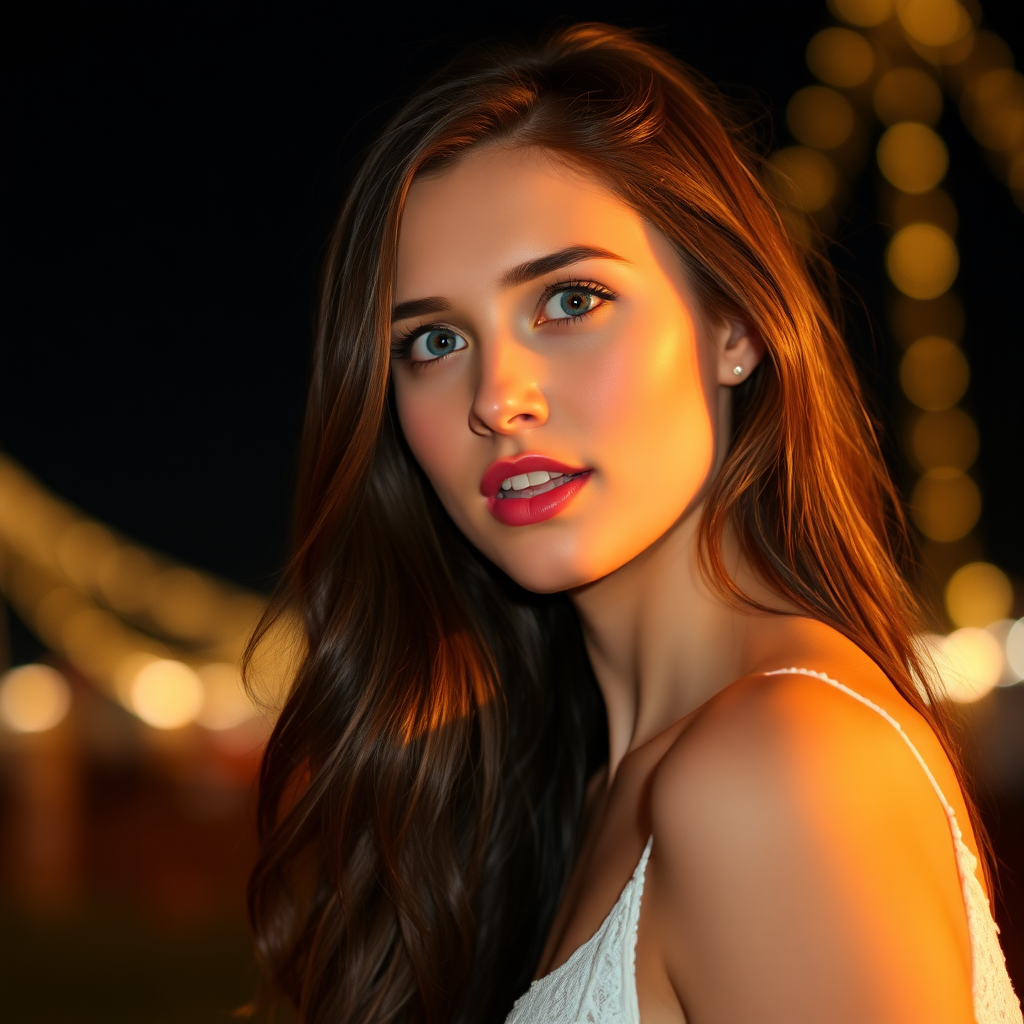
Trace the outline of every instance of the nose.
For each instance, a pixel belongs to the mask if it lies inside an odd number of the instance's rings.
[[[483,437],[492,434],[512,435],[542,426],[548,419],[550,409],[538,383],[542,363],[536,355],[508,338],[494,340],[492,344],[482,346],[478,380],[469,418],[470,430]]]

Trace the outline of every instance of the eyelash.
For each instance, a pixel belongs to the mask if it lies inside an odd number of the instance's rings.
[[[592,295],[605,301],[614,301],[619,295],[606,287],[594,281],[570,280],[547,286],[537,305],[538,310],[542,309],[550,299],[561,292],[568,291],[576,291]],[[548,323],[564,325],[576,322],[591,314],[593,309],[586,312],[570,316],[553,318],[544,322]]]
[[[418,325],[403,332],[391,345],[391,359],[398,361],[408,361],[413,368],[421,369],[425,366],[443,361],[447,355],[430,360],[409,361],[409,353],[415,339],[424,333],[436,330],[455,330],[448,325],[437,323],[428,323]],[[594,281],[569,280],[556,283],[546,287],[537,304],[536,311],[541,310],[551,298],[563,291],[575,291],[587,293],[605,301],[615,301],[619,295],[606,287]],[[581,320],[594,311],[592,309],[577,315],[548,319],[545,323],[565,325]]]

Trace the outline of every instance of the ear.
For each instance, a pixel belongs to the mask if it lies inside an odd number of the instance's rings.
[[[747,380],[764,355],[765,347],[759,335],[748,325],[738,320],[728,319],[716,327],[713,334],[717,353],[718,384],[726,386],[734,386]]]

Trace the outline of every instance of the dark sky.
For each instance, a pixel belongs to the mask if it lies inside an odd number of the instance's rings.
[[[463,13],[398,14],[390,5],[141,4],[5,5],[2,17],[3,270],[0,336],[0,445],[59,493],[105,522],[159,550],[251,586],[267,587],[284,551],[295,444],[302,405],[316,273],[323,242],[354,160],[372,133],[419,80],[467,44],[484,37],[537,34],[557,12],[652,29],[651,35],[741,100],[767,108],[786,142],[781,113],[791,92],[811,81],[803,56],[808,37],[830,20],[822,0],[770,4],[718,1],[665,7],[635,3],[572,6],[474,5]],[[953,152],[948,187],[959,206],[968,351],[975,379],[967,403],[981,425],[983,455],[978,469],[987,505],[982,529],[989,556],[1023,577],[1020,410],[1024,404],[1024,220],[950,107],[940,127]],[[885,233],[876,222],[873,177],[868,169],[833,254],[843,275],[881,322],[881,254]],[[872,354],[862,318],[854,317],[852,342],[883,413],[892,406],[891,356],[883,337]],[[1024,59],[1023,3],[985,4],[987,20]]]

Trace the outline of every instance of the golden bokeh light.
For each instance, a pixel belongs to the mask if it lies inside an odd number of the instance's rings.
[[[207,729],[219,731],[233,728],[255,716],[255,710],[244,690],[238,667],[225,663],[212,663],[199,668],[198,674],[204,688],[204,701],[196,720]]]
[[[125,630],[115,616],[94,606],[78,609],[64,623],[61,634],[61,646],[74,666],[93,680],[104,680],[111,676],[129,644]]]
[[[901,26],[912,40],[929,47],[946,47],[964,38],[972,29],[970,17],[962,6],[954,0],[897,0],[895,7]]]
[[[958,627],[985,627],[1009,615],[1013,602],[1013,587],[1005,573],[996,566],[986,562],[974,562],[962,567],[954,573],[947,584],[945,592],[945,603],[950,620]]]
[[[925,410],[938,412],[948,409],[958,402],[968,387],[970,374],[968,362],[962,351],[948,339],[940,337],[924,337],[915,342],[907,349],[900,366],[900,381],[905,394],[914,404]]]
[[[820,149],[831,149],[841,145],[853,134],[856,118],[855,111],[847,99],[833,89],[820,86],[810,86],[795,93],[787,106],[786,113],[787,124],[794,137],[805,145]]]
[[[52,667],[39,664],[30,664],[9,670],[0,679],[0,719],[9,730],[25,733],[39,733],[53,728],[66,718],[71,704],[71,693],[69,685],[62,674]]]
[[[961,471],[948,467],[941,467],[929,471],[921,477],[914,488],[911,498],[911,514],[920,531],[930,539],[947,543],[959,540],[972,530],[981,514],[981,497],[978,487],[972,479]]]
[[[944,101],[941,89],[933,77],[924,70],[914,67],[898,67],[888,71],[879,78],[874,90],[873,101],[876,114],[885,125],[892,125],[902,121],[917,122],[928,125],[934,124],[941,116]]]
[[[161,659],[162,653],[138,649],[134,649],[125,653],[118,662],[113,675],[113,688],[119,702],[129,711],[133,711],[132,698],[132,688],[136,678],[142,669],[148,665]]]
[[[1009,669],[1019,679],[1024,679],[1024,617],[1016,621],[1007,632],[1004,649]]]
[[[978,428],[971,417],[960,408],[950,408],[939,412],[926,412],[920,415],[914,423],[910,435],[910,450],[919,467],[924,470],[947,466],[966,471],[977,460],[980,444]]]
[[[838,18],[858,27],[871,27],[879,25],[888,20],[893,15],[893,0],[828,0],[828,8]]]
[[[165,570],[151,580],[146,594],[148,607],[154,619],[160,627],[172,635],[188,639],[200,639],[208,637],[215,631],[218,608],[217,597],[209,583],[196,571],[178,565]]]
[[[37,635],[50,647],[57,650],[62,649],[62,635],[65,625],[75,613],[88,607],[88,603],[73,588],[60,586],[50,589],[41,599],[35,609],[34,625]]]
[[[96,586],[100,566],[116,546],[115,538],[109,530],[95,522],[83,520],[70,524],[60,535],[56,548],[57,561],[61,569],[74,584],[81,589],[90,589]]]
[[[915,194],[927,192],[935,188],[945,175],[948,168],[948,150],[941,138],[928,126],[915,122],[905,121],[893,125],[882,135],[877,148],[877,157],[879,168],[890,183],[902,191]]]
[[[960,703],[972,703],[983,698],[999,683],[1004,671],[1004,651],[998,640],[985,630],[973,627],[967,627],[957,630],[946,637],[939,639],[933,648],[933,658],[946,694],[950,700]]]
[[[845,88],[855,87],[866,81],[874,71],[875,57],[871,44],[859,33],[842,27],[829,27],[814,35],[808,45],[806,53],[808,67],[822,81],[830,85]]]
[[[130,705],[136,715],[149,725],[161,729],[176,729],[194,721],[202,708],[204,697],[203,687],[196,673],[182,662],[166,659],[150,660],[137,672],[130,688]]]
[[[915,223],[900,229],[893,237],[886,251],[886,265],[890,278],[899,290],[912,298],[929,299],[941,295],[953,284],[959,270],[959,256],[955,243],[947,233],[933,224]]]
[[[994,150],[1012,151],[1024,147],[1024,75],[1009,67],[992,69],[968,84],[961,99],[961,110],[970,130],[983,145]]]
[[[794,146],[781,149],[772,155],[768,166],[773,170],[772,181],[775,192],[786,205],[808,213],[814,213],[824,209],[835,195],[838,179],[835,167],[826,156],[810,148]]]
[[[108,552],[98,568],[98,583],[103,598],[117,611],[127,615],[136,615],[142,612],[146,606],[146,594],[161,569],[156,560],[145,551],[131,545],[121,545]]]

